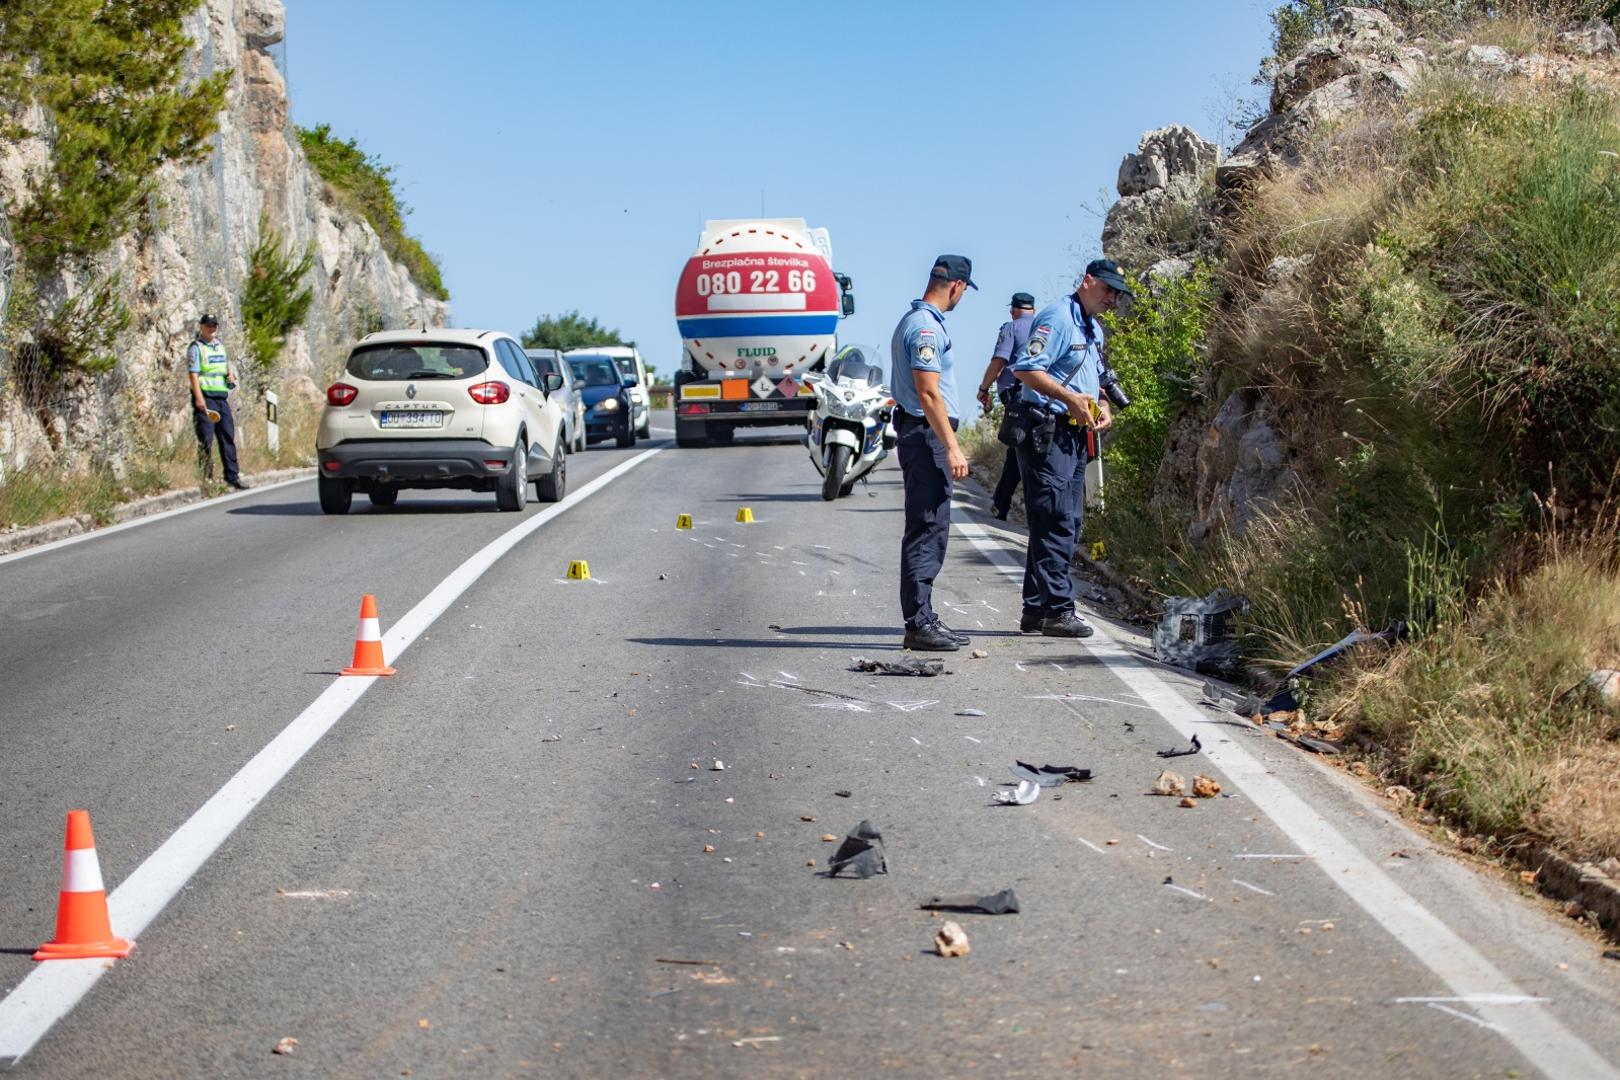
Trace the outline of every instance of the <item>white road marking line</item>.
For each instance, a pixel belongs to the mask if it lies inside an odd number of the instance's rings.
[[[1138,833],[1137,838],[1149,846],[1158,850],[1172,853],[1173,849],[1160,844]]]
[[[1267,896],[1275,896],[1275,893],[1253,884],[1239,879],[1232,879],[1233,883],[1256,893]]]
[[[1315,857],[1307,854],[1291,853],[1239,853],[1234,856],[1240,859],[1292,860],[1308,860]]]
[[[111,921],[121,936],[136,939],[239,825],[375,682],[376,677],[339,677],[214,794],[107,897]],[[531,518],[499,535],[457,567],[383,635],[384,662],[391,665],[473,584],[519,542],[621,476],[663,451],[656,447],[626,461]],[[0,1002],[0,1061],[16,1061],[77,1004],[112,963],[99,960],[51,961],[36,968]]]
[[[1485,1004],[1503,1006],[1525,1004],[1545,1003],[1551,999],[1530,995],[1516,994],[1483,993],[1458,996],[1428,996],[1400,997],[1392,999],[1393,1003],[1416,1003],[1421,1004],[1444,1003],[1467,1004],[1474,1005]]]
[[[1097,845],[1082,837],[1076,837],[1077,840],[1098,854],[1106,854],[1105,850]]]
[[[218,506],[279,489],[294,484],[315,480],[313,473],[309,476],[286,480],[245,491],[205,499],[168,510],[71,536],[0,557],[0,565],[42,554],[144,525],[150,524],[189,512]]]
[[[1517,998],[1525,996],[1517,985],[1398,884],[1244,747],[1224,740],[1203,750],[1206,756],[1309,857],[1316,858],[1324,873],[1433,973],[1460,995],[1497,994]],[[1549,1011],[1539,1007],[1511,1010],[1494,1001],[1478,1005],[1509,1043],[1548,1077],[1620,1079],[1620,1069],[1609,1063]],[[1079,642],[1178,732],[1188,740],[1205,722],[1205,715],[1094,622],[1095,635]],[[976,523],[959,521],[955,527],[1011,580],[1022,581],[1024,565]]]
[[[1480,1027],[1485,1028],[1500,1034],[1505,1034],[1502,1028],[1494,1024],[1472,1015],[1436,1002],[1430,1002],[1427,1006]]]

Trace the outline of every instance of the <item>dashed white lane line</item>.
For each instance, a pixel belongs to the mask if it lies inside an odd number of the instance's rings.
[[[253,488],[249,490],[205,499],[168,510],[82,533],[1,556],[0,565],[20,560],[160,521],[179,515],[252,497],[294,484],[310,482],[315,479],[313,474]]]
[[[1242,746],[1227,739],[1212,743],[1203,753],[1351,898],[1470,1006],[1547,1077],[1620,1080],[1620,1072],[1539,1003],[1504,1005],[1505,1000],[1525,1001],[1529,996],[1439,918],[1423,906]],[[1078,642],[1187,739],[1206,725],[1200,712],[1100,626],[1092,637]],[[1024,562],[977,523],[957,521],[955,528],[1007,577],[1021,582]]]
[[[257,805],[377,680],[373,677],[340,677],[246,764],[107,897],[114,933],[133,940],[141,933]],[[501,534],[461,564],[382,636],[385,663],[391,664],[475,582],[520,541],[662,451],[656,447],[627,460],[546,509]],[[0,1062],[19,1060],[57,1022],[77,1004],[113,962],[97,959],[42,962],[0,1002]]]

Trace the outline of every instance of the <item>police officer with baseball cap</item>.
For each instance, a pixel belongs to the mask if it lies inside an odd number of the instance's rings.
[[[1005,408],[1017,392],[1019,384],[1009,366],[1011,358],[1018,355],[1028,339],[1035,309],[1034,296],[1025,292],[1013,293],[1010,303],[1009,321],[1002,324],[992,357],[980,382],[976,399],[987,413],[991,407],[990,389],[994,386],[1000,404]],[[1014,448],[1007,447],[1003,469],[991,501],[992,515],[1005,521],[1010,510],[1011,501],[1020,481],[1020,471]]]
[[[187,372],[193,408],[194,428],[199,446],[199,459],[209,479],[213,474],[212,446],[217,440],[225,483],[239,490],[247,490],[252,486],[239,475],[236,447],[234,419],[228,399],[229,392],[236,384],[235,372],[222,343],[217,340],[219,322],[212,314],[203,314],[198,321],[198,333],[187,349]]]
[[[943,564],[949,533],[953,483],[968,476],[968,462],[954,435],[959,422],[949,334],[945,327],[945,314],[955,309],[968,288],[978,289],[971,279],[971,260],[961,255],[940,255],[933,265],[923,297],[914,301],[893,332],[890,351],[893,362],[891,389],[896,402],[897,454],[903,478],[905,518],[900,567],[900,603],[905,623],[904,648],[932,651],[955,651],[970,640],[944,625],[931,606],[932,584]]]
[[[1083,515],[1085,470],[1088,459],[1088,428],[1100,433],[1113,423],[1108,401],[1101,394],[1103,332],[1095,320],[1131,293],[1117,263],[1102,258],[1089,263],[1074,293],[1036,313],[1027,342],[1011,366],[1022,387],[1015,405],[1031,417],[1030,435],[1017,448],[1030,524],[1020,630],[1067,638],[1089,637],[1094,631],[1075,613],[1076,590],[1071,565]]]

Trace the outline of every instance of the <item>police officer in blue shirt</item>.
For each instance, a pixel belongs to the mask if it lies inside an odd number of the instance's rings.
[[[1033,295],[1025,292],[1013,293],[1010,306],[1010,319],[1001,326],[992,358],[980,383],[977,399],[987,413],[991,407],[990,389],[993,383],[1000,404],[1005,408],[1017,392],[1019,384],[1010,367],[1010,360],[1020,353],[1028,339],[1035,308]],[[991,501],[992,513],[997,519],[1006,520],[1010,511],[1011,501],[1020,481],[1020,470],[1015,450],[1008,446],[1001,475]]]
[[[1108,403],[1100,392],[1103,336],[1095,318],[1113,309],[1121,295],[1131,295],[1118,265],[1109,259],[1091,261],[1074,293],[1036,313],[1027,343],[1011,367],[1022,385],[1016,405],[1038,422],[1017,449],[1030,524],[1020,630],[1067,638],[1089,637],[1094,631],[1075,612],[1076,590],[1071,565],[1083,515],[1085,469],[1088,459],[1088,428],[1100,433],[1113,423]]]
[[[913,301],[892,335],[890,351],[893,366],[891,389],[896,402],[897,454],[903,477],[905,518],[900,571],[900,602],[905,622],[904,647],[917,650],[954,651],[970,641],[944,625],[931,607],[932,584],[944,561],[949,531],[953,482],[968,476],[968,462],[954,435],[959,421],[952,367],[951,344],[943,316],[955,308],[968,288],[978,289],[971,279],[971,260],[959,255],[940,255],[933,266],[923,298]]]

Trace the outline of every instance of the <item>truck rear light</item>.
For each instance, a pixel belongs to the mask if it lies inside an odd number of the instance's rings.
[[[341,466],[341,462],[337,461],[328,461],[324,463],[324,468],[329,472],[335,472],[339,470]]]
[[[687,416],[708,414],[710,410],[709,404],[698,402],[684,402],[679,405],[678,414]]]
[[[356,397],[359,390],[355,387],[338,381],[329,387],[326,395],[328,403],[334,406],[348,406]]]
[[[488,405],[505,403],[510,398],[510,387],[506,383],[499,381],[492,381],[472,385],[468,391],[471,397],[479,404]]]

